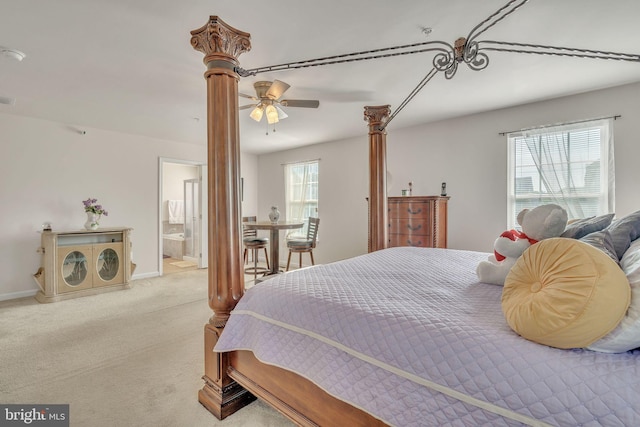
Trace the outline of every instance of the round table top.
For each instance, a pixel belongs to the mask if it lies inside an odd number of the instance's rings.
[[[269,221],[259,221],[255,222],[244,222],[243,224],[246,228],[253,229],[291,229],[300,228],[304,226],[304,222],[296,221],[279,221],[276,223],[272,223]]]

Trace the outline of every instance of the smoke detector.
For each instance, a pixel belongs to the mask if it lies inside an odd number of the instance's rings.
[[[10,58],[18,61],[22,61],[26,56],[26,54],[20,51],[11,48],[0,46],[0,56],[2,56]]]

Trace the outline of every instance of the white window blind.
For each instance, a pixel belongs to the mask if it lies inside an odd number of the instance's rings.
[[[298,221],[304,221],[306,225],[301,229],[292,230],[287,237],[289,238],[306,236],[308,224],[308,217],[318,217],[319,160],[312,160],[303,162],[291,163],[285,165],[285,185],[286,207],[286,216],[287,220]]]
[[[555,203],[566,209],[569,219],[584,218],[591,216],[614,212],[614,185],[613,128],[611,119],[604,119],[573,124],[556,126],[508,134],[508,191],[507,216],[509,229],[517,227],[517,215],[523,208],[532,208],[542,204]]]

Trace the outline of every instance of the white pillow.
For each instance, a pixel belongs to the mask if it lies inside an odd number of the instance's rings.
[[[640,239],[636,239],[626,251],[620,261],[620,265],[626,275],[631,287],[631,301],[626,315],[614,330],[599,340],[587,347],[590,350],[609,353],[616,353],[625,352],[640,347]]]

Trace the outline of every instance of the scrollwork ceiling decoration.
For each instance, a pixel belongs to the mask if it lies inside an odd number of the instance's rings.
[[[431,41],[358,52],[263,67],[246,70],[237,66],[236,71],[242,77],[252,76],[260,73],[368,60],[396,56],[432,52],[436,52],[432,61],[433,67],[416,87],[380,127],[382,131],[391,121],[436,74],[443,73],[446,79],[452,79],[456,74],[459,64],[464,63],[472,70],[479,71],[489,67],[489,57],[486,52],[502,52],[583,58],[636,62],[640,62],[640,54],[632,54],[555,46],[487,40],[477,41],[478,37],[523,6],[528,0],[511,0],[472,29],[466,38],[461,37],[452,44],[442,41]]]

